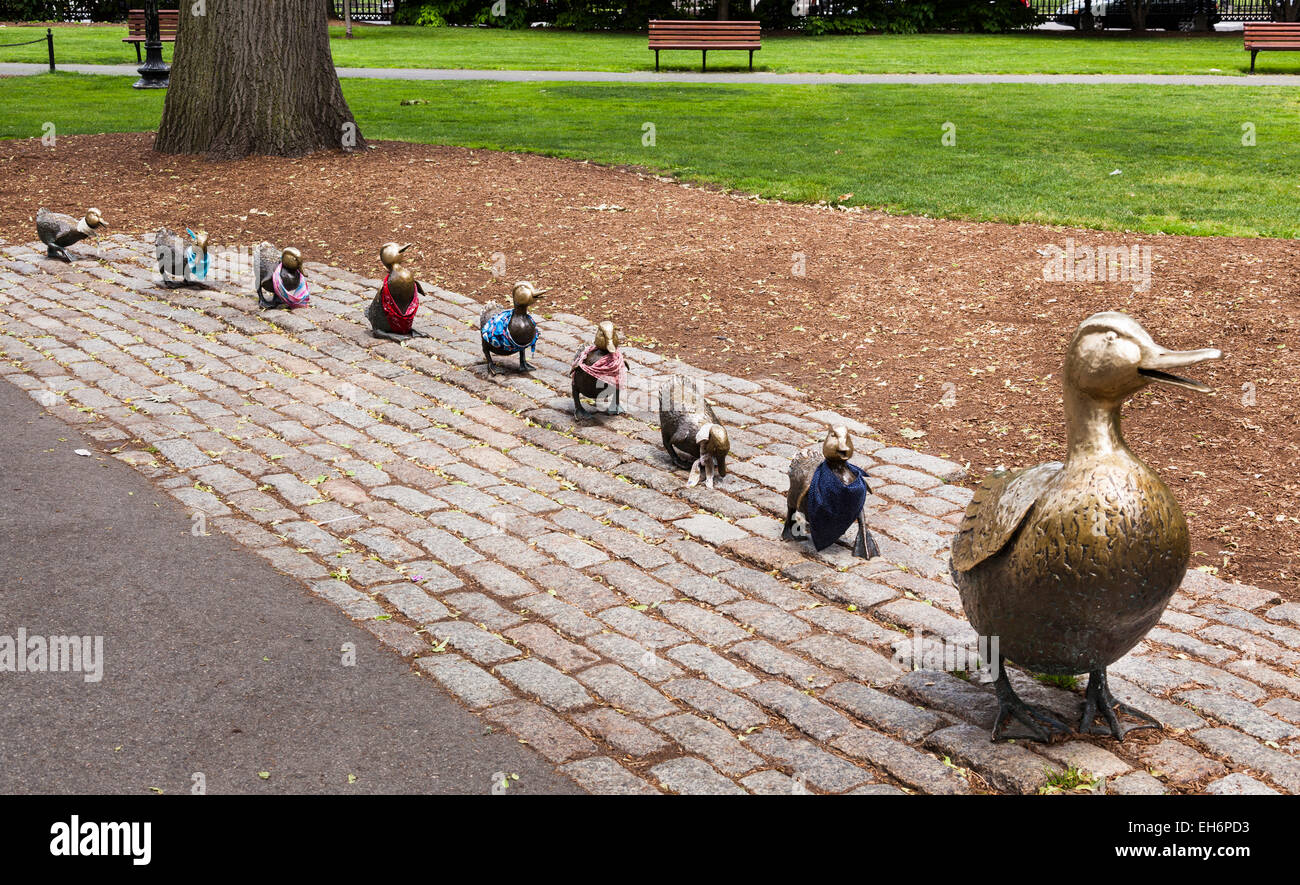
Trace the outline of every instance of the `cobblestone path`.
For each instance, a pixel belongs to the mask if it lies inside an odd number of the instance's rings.
[[[594,329],[587,319],[563,314],[546,317],[534,375],[485,375],[475,329],[479,304],[439,289],[422,302],[419,325],[434,337],[402,346],[370,339],[362,315],[378,281],[313,264],[311,309],[258,314],[247,284],[206,292],[159,289],[149,244],[115,234],[73,266],[46,261],[34,245],[0,246],[0,374],[103,447],[168,490],[184,509],[159,517],[225,533],[337,606],[491,724],[516,734],[591,792],[603,793],[899,793],[1036,792],[1070,763],[1105,779],[1098,793],[1300,792],[1300,605],[1193,570],[1157,629],[1111,671],[1115,694],[1160,718],[1166,730],[1127,741],[1076,739],[1051,746],[988,741],[995,703],[990,685],[941,670],[942,651],[975,641],[947,574],[947,545],[971,492],[958,485],[960,465],[876,440],[864,422],[823,411],[783,383],[711,374],[628,346],[630,373],[645,392],[674,372],[700,378],[733,434],[729,476],[714,489],[688,487],[663,453],[655,411],[631,395],[629,414],[575,424],[568,395],[568,360]],[[876,487],[867,513],[884,555],[871,563],[852,558],[845,539],[823,554],[779,539],[789,456],[822,436],[828,421],[847,424]],[[1012,673],[1020,695],[1077,720],[1081,694]]]

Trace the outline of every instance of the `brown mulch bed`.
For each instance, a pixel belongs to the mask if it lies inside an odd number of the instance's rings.
[[[154,154],[151,134],[61,137],[55,150],[35,140],[0,143],[0,238],[32,241],[34,212],[42,205],[74,214],[96,204],[116,230],[147,232],[162,224],[205,226],[216,244],[252,244],[263,239],[300,246],[307,258],[378,276],[377,246],[391,239],[416,242],[419,277],[477,297],[506,297],[508,280],[531,279],[554,288],[549,308],[616,320],[634,343],[738,376],[775,376],[878,428],[890,442],[915,431],[914,449],[970,463],[973,481],[993,466],[1035,464],[1064,454],[1059,372],[1067,340],[1080,320],[1097,310],[1120,309],[1136,316],[1159,342],[1173,348],[1219,347],[1225,359],[1190,372],[1218,390],[1210,398],[1155,384],[1126,407],[1126,438],[1179,495],[1193,531],[1193,566],[1300,598],[1300,427],[1297,423],[1300,252],[1292,241],[1143,235],[892,216],[762,201],[683,185],[649,174],[551,158],[385,142],[360,156],[319,155],[293,160],[259,158],[218,164]],[[1043,249],[1071,237],[1081,246],[1150,244],[1155,253],[1152,288],[1143,294],[1127,282],[1055,283],[1043,281]],[[492,255],[506,256],[505,280],[492,279]],[[806,255],[806,276],[792,274],[796,251]],[[1254,384],[1254,405],[1242,392]]]

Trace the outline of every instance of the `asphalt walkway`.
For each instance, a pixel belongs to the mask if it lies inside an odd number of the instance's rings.
[[[1026,84],[1046,85],[1065,84],[1120,85],[1127,84],[1205,86],[1300,86],[1300,75],[1264,75],[1241,76],[1209,74],[1203,75],[1110,74],[961,74],[879,73],[871,74],[728,72],[635,72],[392,68],[337,68],[338,75],[343,78],[425,81],[587,82],[633,83],[700,83],[750,85],[855,85]],[[65,72],[119,76],[137,76],[137,66],[64,64],[57,69]],[[0,66],[0,77],[46,73],[48,67],[44,64],[4,63]]]
[[[103,636],[102,678],[94,683],[75,672],[0,672],[0,794],[189,794],[199,773],[208,793],[359,793],[484,794],[492,792],[496,773],[517,774],[506,793],[575,793],[581,790],[528,747],[475,717],[362,628],[214,528],[207,536],[191,534],[191,514],[142,476],[48,413],[19,388],[0,382],[0,590],[0,643],[6,637]],[[343,666],[343,644],[355,646],[355,666]]]

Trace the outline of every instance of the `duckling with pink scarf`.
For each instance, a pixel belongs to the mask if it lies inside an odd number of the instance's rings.
[[[618,347],[625,340],[612,321],[604,321],[598,325],[593,345],[580,350],[575,356],[571,367],[572,393],[576,416],[585,417],[591,414],[582,406],[581,397],[585,396],[594,400],[604,414],[617,414],[621,412],[620,393],[626,386],[626,367],[624,357]]]

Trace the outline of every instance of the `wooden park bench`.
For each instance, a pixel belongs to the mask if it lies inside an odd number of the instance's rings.
[[[659,53],[663,50],[702,50],[702,72],[706,67],[708,50],[737,50],[749,52],[749,69],[753,71],[753,52],[760,49],[760,21],[650,20],[649,25],[649,48],[655,52],[655,70],[659,71]]]
[[[138,63],[142,61],[140,47],[146,40],[145,10],[133,9],[128,12],[128,37],[121,41],[134,44]],[[161,42],[175,42],[177,32],[179,25],[179,9],[159,9],[159,16]]]
[[[1254,73],[1257,52],[1271,50],[1300,51],[1300,23],[1254,22],[1244,22],[1244,49],[1251,52],[1251,63],[1250,72]]]

